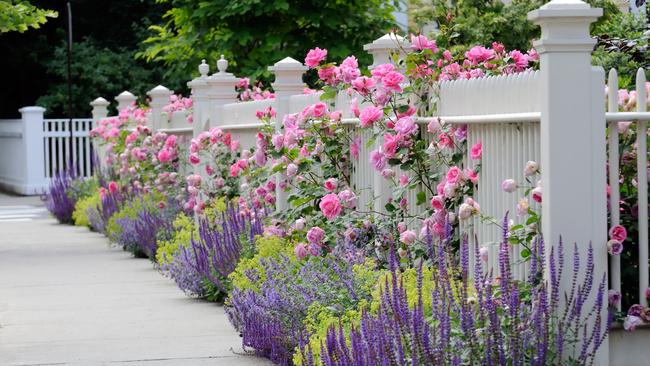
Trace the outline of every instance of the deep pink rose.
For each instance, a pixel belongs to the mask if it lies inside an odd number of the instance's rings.
[[[616,240],[620,242],[623,242],[627,237],[627,232],[625,228],[623,226],[619,225],[614,225],[609,231],[609,235],[610,239]]]
[[[331,220],[340,214],[342,210],[341,204],[337,195],[333,193],[330,193],[321,198],[319,206],[325,217]]]
[[[325,236],[325,234],[324,230],[319,227],[313,227],[308,230],[306,237],[309,242],[309,243],[321,245],[323,241]]]
[[[115,194],[119,188],[118,184],[114,181],[111,181],[108,186],[108,189],[111,194]]]
[[[383,150],[386,157],[391,158],[394,156],[398,148],[400,140],[400,136],[398,135],[387,134],[389,133],[385,134],[384,135]]]
[[[324,186],[327,191],[331,192],[335,190],[337,190],[336,189],[338,185],[338,179],[334,178],[330,178],[325,181]]]
[[[361,112],[359,116],[360,122],[360,126],[365,128],[366,127],[372,127],[373,123],[380,120],[385,115],[382,109],[372,106],[364,108]]]
[[[328,53],[326,49],[321,49],[317,47],[315,49],[311,49],[307,54],[305,60],[305,65],[312,68],[317,66],[326,58],[327,54]]]
[[[471,149],[470,155],[471,159],[476,160],[477,160],[481,159],[482,155],[482,144],[481,142],[477,142]]]
[[[397,92],[401,92],[402,90],[400,83],[404,80],[404,76],[400,73],[392,71],[382,77],[382,82],[387,89],[389,89],[393,90]]]
[[[313,116],[316,117],[320,117],[324,116],[327,111],[327,107],[325,103],[321,102],[319,102],[313,105]]]

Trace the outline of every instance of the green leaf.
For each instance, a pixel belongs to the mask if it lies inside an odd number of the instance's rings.
[[[420,205],[426,202],[426,193],[423,191],[421,191],[416,194],[417,201],[416,205]]]

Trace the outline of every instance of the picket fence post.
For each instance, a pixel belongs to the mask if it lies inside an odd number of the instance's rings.
[[[580,279],[587,275],[585,263],[590,242],[594,249],[594,286],[591,297],[584,305],[587,310],[594,301],[598,283],[607,272],[607,253],[606,248],[607,234],[605,128],[604,87],[605,73],[601,67],[591,67],[591,53],[596,41],[590,37],[589,27],[602,13],[602,9],[594,8],[580,0],[553,0],[540,8],[529,13],[528,18],[542,27],[541,38],[533,44],[540,56],[541,87],[540,91],[541,119],[541,165],[543,198],[542,209],[542,231],[548,247],[556,245],[561,236],[564,244],[565,258],[570,258],[575,243],[578,247],[582,260]],[[566,266],[560,285],[560,300],[562,305],[565,293],[571,290],[572,266]],[[609,347],[607,338],[596,355],[596,365],[608,364]],[[607,311],[603,308],[602,321],[606,323]]]
[[[123,110],[129,107],[134,103],[135,103],[137,99],[135,95],[134,95],[128,91],[124,91],[114,98],[117,103],[118,103],[117,107],[118,115]]]
[[[22,188],[23,190],[22,194],[33,194],[42,193],[43,189],[48,185],[45,176],[44,153],[44,132],[43,128],[45,108],[37,106],[29,106],[18,109],[22,116],[22,128],[24,169],[25,174]]]
[[[207,80],[208,88],[207,95],[209,106],[209,127],[217,127],[224,124],[222,111],[225,104],[236,102],[237,93],[235,89],[238,79],[231,73],[227,72],[228,62],[222,54],[221,57],[217,62],[217,68],[218,72],[213,73]]]
[[[192,122],[193,132],[193,136],[196,137],[202,132],[208,129],[210,119],[209,118],[209,107],[208,92],[209,88],[207,80],[208,80],[209,66],[203,59],[198,68],[200,76],[188,82],[187,85],[192,91],[191,95],[193,108]]]
[[[163,113],[163,107],[169,103],[169,98],[174,92],[161,85],[159,85],[146,93],[151,99],[150,105],[151,107],[151,127],[153,131],[157,131],[162,127],[163,123],[164,114]]]
[[[364,50],[373,56],[373,64],[368,68],[371,70],[378,65],[390,63],[395,64],[392,60],[391,55],[400,49],[399,43],[403,42],[404,38],[393,33],[389,33],[364,46]],[[392,197],[392,193],[389,181],[383,177],[380,172],[373,169],[373,210],[379,213],[386,212],[385,206],[388,202],[388,199]],[[383,145],[383,137],[378,137],[375,142],[374,150],[380,150]],[[360,162],[369,164],[371,162]]]
[[[306,86],[303,82],[302,78],[304,73],[308,68],[298,61],[290,57],[285,58],[267,69],[275,74],[275,80],[272,84],[275,94],[276,102],[275,106],[276,112],[276,132],[280,132],[282,125],[283,117],[290,113],[290,97],[293,95],[301,94]],[[283,181],[285,181],[282,172],[276,175],[276,208],[279,212],[286,210],[288,205],[287,200],[288,195],[285,191]]]
[[[99,121],[108,117],[108,107],[110,104],[107,100],[101,97],[99,97],[89,103],[92,107],[92,128],[97,127]],[[100,170],[101,168],[101,164],[106,161],[106,153],[105,149],[99,144],[98,140],[93,140],[93,150],[97,157],[97,161],[100,165],[93,169]]]

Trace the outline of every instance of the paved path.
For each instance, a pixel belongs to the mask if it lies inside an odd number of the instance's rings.
[[[183,365],[267,365],[265,360],[242,353],[240,339],[229,323],[221,306],[185,297],[172,282],[155,271],[148,260],[135,259],[120,249],[108,246],[105,237],[81,228],[57,224],[44,214],[36,199],[10,197],[0,194],[0,365],[40,366],[49,365],[133,365],[156,366]]]

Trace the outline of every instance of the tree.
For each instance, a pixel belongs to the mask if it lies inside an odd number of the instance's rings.
[[[360,57],[362,63],[371,61],[361,47],[389,31],[395,24],[392,13],[397,5],[395,0],[241,0],[237,1],[227,0],[199,1],[189,0],[158,0],[159,3],[172,3],[172,8],[163,16],[167,21],[165,25],[150,27],[156,33],[145,41],[147,48],[139,56],[152,61],[162,62],[169,68],[167,73],[197,74],[196,69],[202,58],[213,63],[222,53],[231,61],[229,71],[255,78],[267,78],[271,76],[266,67],[288,56],[301,60],[309,49],[317,46],[329,49],[329,59],[341,59],[352,54]]]
[[[38,28],[50,18],[55,18],[59,15],[56,11],[39,8],[33,5],[29,1],[17,0],[0,0],[0,34],[12,31],[17,31],[21,33],[31,28]]]

